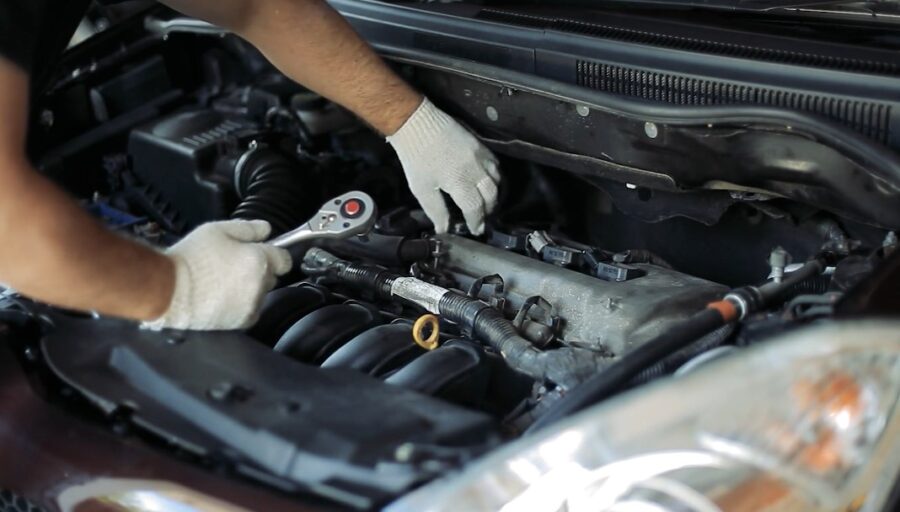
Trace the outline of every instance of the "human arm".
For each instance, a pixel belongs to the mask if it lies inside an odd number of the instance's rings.
[[[239,221],[203,226],[166,254],[111,232],[90,216],[59,188],[34,170],[24,154],[29,84],[27,73],[0,56],[0,120],[0,169],[0,278],[1,282],[32,298],[59,306],[152,322],[151,326],[208,329],[244,327],[252,320],[263,294],[275,284],[274,276],[290,270],[290,258],[286,251],[257,243],[268,235],[269,226]]]
[[[111,233],[92,218],[62,191],[32,168],[24,153],[29,89],[27,74],[8,61],[0,58],[0,118],[5,120],[0,126],[0,238],[4,246],[0,254],[0,281],[23,293],[63,307],[94,310],[108,314],[136,319],[152,319],[161,316],[167,309],[174,287],[174,266],[168,258],[149,248]]]
[[[338,13],[322,0],[162,0],[164,3],[181,12],[210,22],[243,37],[258,49],[280,70],[295,81],[352,111],[384,135],[394,134],[422,102],[423,96],[398,77]]]
[[[496,158],[466,129],[438,109],[396,75],[340,15],[322,0],[163,0],[167,4],[180,11],[230,30],[253,44],[277,67],[292,79],[350,110],[386,136],[398,154],[411,189],[439,232],[448,230],[449,214],[442,193],[446,192],[460,207],[471,232],[479,234],[484,230],[484,217],[496,205],[499,176]]]

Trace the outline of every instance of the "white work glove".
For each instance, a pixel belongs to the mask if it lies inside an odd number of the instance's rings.
[[[446,192],[461,209],[470,232],[478,236],[484,232],[484,218],[496,205],[500,177],[496,157],[465,128],[426,99],[396,133],[386,138],[398,155],[411,190],[434,225],[439,234],[448,230],[450,216],[441,191]]]
[[[291,256],[286,250],[262,243],[270,234],[272,228],[267,221],[232,220],[205,224],[197,228],[165,252],[174,262],[176,270],[175,290],[167,312],[157,320],[143,323],[143,327],[158,330],[164,328],[203,330],[224,330],[246,328],[255,322],[263,298],[276,284],[276,277],[287,273],[292,267]]]

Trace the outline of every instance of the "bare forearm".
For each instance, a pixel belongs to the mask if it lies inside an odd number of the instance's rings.
[[[351,110],[382,133],[389,135],[397,131],[421,102],[422,97],[391,70],[341,16],[323,0],[166,0],[170,5],[187,13],[221,25],[239,34],[263,52],[272,63],[288,76],[312,90]]]
[[[174,287],[174,268],[168,258],[151,249],[111,233],[82,210],[57,187],[23,164],[16,170],[5,166],[0,194],[0,239],[5,243],[0,255],[0,281],[33,298],[65,307],[94,310],[107,314],[143,320],[155,319],[165,312]]]

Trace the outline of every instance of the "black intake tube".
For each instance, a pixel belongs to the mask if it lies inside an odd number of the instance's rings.
[[[235,167],[235,186],[240,202],[232,214],[233,219],[265,220],[272,224],[272,236],[281,234],[297,227],[307,221],[321,204],[316,181],[309,169],[270,148],[256,148],[247,152],[238,161]]]

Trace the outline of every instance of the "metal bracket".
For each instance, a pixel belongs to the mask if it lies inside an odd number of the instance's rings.
[[[504,309],[506,302],[504,295],[505,285],[503,278],[498,274],[491,274],[493,275],[484,276],[477,279],[470,285],[467,295],[471,298],[478,300],[485,285],[491,285],[492,289],[487,298],[487,302],[493,307],[501,311]]]
[[[554,340],[559,331],[560,319],[555,313],[554,308],[547,300],[540,296],[533,296],[526,299],[513,320],[513,326],[524,336],[541,349]],[[538,309],[541,313],[535,313],[534,309]]]

